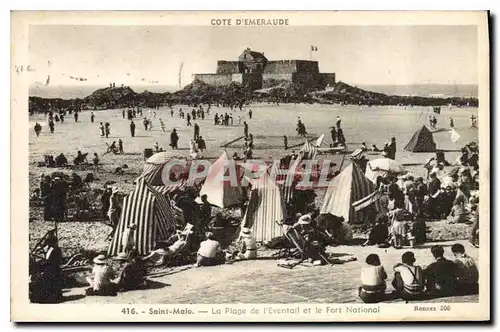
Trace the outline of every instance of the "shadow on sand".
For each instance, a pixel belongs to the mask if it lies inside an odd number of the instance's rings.
[[[151,273],[147,275],[147,278],[159,278],[165,276],[174,274],[191,269],[192,267],[190,264],[179,269],[171,269],[167,271],[160,271]]]

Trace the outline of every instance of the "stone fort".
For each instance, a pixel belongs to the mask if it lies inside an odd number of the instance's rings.
[[[288,60],[268,61],[263,53],[252,51],[249,47],[240,54],[238,61],[227,61],[219,60],[217,63],[217,69],[215,74],[195,74],[194,79],[199,80],[211,85],[228,85],[233,82],[249,86],[253,90],[261,89],[263,86],[263,82],[271,80],[286,81],[303,84],[309,87],[317,89],[322,89],[335,84],[335,73],[319,73],[319,65],[317,61],[298,60]]]

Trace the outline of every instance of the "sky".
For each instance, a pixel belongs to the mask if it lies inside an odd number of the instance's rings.
[[[177,86],[179,67],[183,62],[182,85],[191,82],[193,73],[215,73],[217,60],[236,60],[241,52],[247,47],[265,54],[268,60],[297,59],[309,60],[311,44],[319,49],[312,53],[312,59],[319,62],[320,71],[326,73],[335,72],[338,80],[355,85],[459,84],[478,84],[478,62],[477,31],[475,26],[356,26],[266,27],[158,26],[30,26],[29,37],[29,61],[32,68],[32,82],[45,82],[49,74],[51,85],[107,85],[111,82],[133,86],[157,84],[165,86]],[[88,78],[85,82],[73,80],[68,76]]]

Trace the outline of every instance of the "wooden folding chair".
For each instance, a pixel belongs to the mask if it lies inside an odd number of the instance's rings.
[[[287,249],[287,257],[291,257],[295,258],[298,254],[300,257],[299,261],[293,264],[288,265],[284,264],[278,264],[278,266],[291,269],[296,266],[302,263],[307,258],[305,250],[306,241],[302,235],[292,226],[284,225],[277,221],[275,222],[282,228],[284,236],[289,242],[293,244],[295,248],[291,249]]]

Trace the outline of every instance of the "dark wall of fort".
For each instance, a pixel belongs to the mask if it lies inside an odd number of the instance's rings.
[[[335,73],[323,73],[319,74],[321,76],[321,80],[323,85],[323,87],[334,86],[336,82],[336,77]]]
[[[203,81],[204,82],[211,85],[218,86],[225,85],[229,85],[232,81],[232,75],[230,74],[194,74],[194,79]]]
[[[229,74],[238,73],[240,72],[241,64],[237,61],[218,61],[217,65],[217,69],[216,73],[219,74]]]

